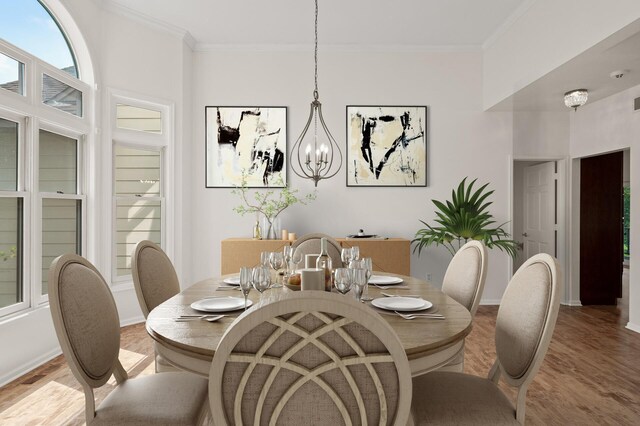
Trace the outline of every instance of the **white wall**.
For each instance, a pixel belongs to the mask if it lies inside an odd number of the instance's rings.
[[[362,228],[371,233],[411,239],[421,225],[419,219],[432,221],[434,209],[431,199],[449,198],[452,189],[466,176],[488,182],[495,191],[494,204],[491,208],[499,223],[507,219],[508,181],[508,157],[511,152],[511,113],[486,113],[482,111],[482,60],[480,52],[437,53],[417,52],[328,52],[320,48],[319,89],[325,120],[334,135],[344,147],[346,105],[428,105],[428,188],[346,188],[344,167],[335,178],[319,183],[317,200],[308,207],[295,206],[282,213],[282,226],[301,235],[308,232],[322,232],[341,237]],[[250,237],[254,218],[237,216],[231,209],[240,202],[228,189],[204,189],[204,106],[226,105],[251,106],[283,105],[289,107],[289,149],[306,121],[313,88],[313,56],[311,51],[249,51],[237,52],[219,51],[195,53],[193,87],[193,140],[191,156],[192,201],[190,214],[193,281],[203,279],[220,273],[220,242],[227,237]],[[485,301],[498,302],[509,278],[507,255],[496,250],[491,253],[488,279],[484,295]],[[424,278],[427,272],[433,274],[434,283],[440,283],[450,258],[445,249],[424,250],[421,257],[412,256],[412,276]],[[291,186],[308,192],[314,188],[312,183],[301,179],[289,172]]]
[[[513,113],[513,154],[515,159],[556,159],[568,156],[569,152],[569,124],[570,112],[566,111],[560,112],[548,112],[534,111]]]
[[[640,85],[623,92],[582,107],[571,118],[570,155],[575,158],[590,156],[630,148],[630,176],[631,188],[640,188],[640,112],[633,112],[633,99],[640,96]],[[640,247],[640,197],[631,196],[631,248],[629,285],[630,309],[628,327],[640,333],[640,275],[637,270],[637,265],[640,265],[640,250],[634,250],[633,247]],[[575,257],[573,263],[578,263]]]
[[[636,0],[618,0],[614,1],[592,0],[533,0],[528,10],[509,27],[486,46],[484,58],[484,108],[488,109],[604,39],[629,24],[640,18],[640,2]]]

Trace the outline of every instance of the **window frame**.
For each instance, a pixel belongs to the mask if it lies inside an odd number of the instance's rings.
[[[18,162],[18,191],[0,191],[0,197],[19,197],[23,199],[22,208],[22,287],[23,301],[0,309],[0,323],[7,318],[37,309],[48,304],[48,295],[42,295],[42,198],[69,198],[80,199],[82,204],[80,216],[81,244],[81,254],[85,254],[89,249],[87,244],[89,200],[87,196],[90,186],[87,168],[90,159],[89,146],[94,139],[92,132],[94,110],[95,88],[78,79],[5,41],[0,38],[0,52],[24,64],[23,78],[24,90],[23,95],[6,90],[0,90],[0,117],[19,123]],[[39,193],[39,133],[40,129],[73,138],[78,140],[77,194]],[[44,73],[82,92],[82,116],[79,117],[42,103],[42,83]]]
[[[109,129],[109,151],[105,158],[110,158],[111,163],[109,181],[109,202],[111,206],[111,228],[110,232],[111,248],[109,263],[111,276],[110,281],[114,291],[131,287],[133,282],[132,275],[117,276],[117,201],[122,200],[158,200],[161,204],[161,247],[171,257],[173,253],[174,217],[173,199],[174,179],[174,140],[173,127],[174,107],[173,103],[141,95],[109,88],[108,93]],[[149,196],[137,197],[116,197],[115,190],[115,145],[139,149],[159,151],[161,156],[160,163],[160,197]],[[153,110],[161,112],[161,133],[154,133],[137,130],[121,128],[117,126],[117,104],[125,104],[135,107]]]
[[[34,144],[32,157],[34,161],[33,170],[34,183],[38,190],[34,192],[35,199],[34,203],[36,214],[32,215],[34,220],[39,219],[37,223],[32,224],[33,231],[37,233],[39,244],[34,244],[32,255],[42,263],[42,253],[43,241],[42,237],[43,205],[43,199],[50,199],[79,200],[81,204],[81,209],[79,229],[80,235],[80,251],[79,255],[83,255],[86,249],[87,199],[85,188],[86,165],[85,148],[86,135],[62,128],[54,124],[38,120],[38,126],[35,130],[39,136]],[[52,192],[41,192],[39,186],[40,179],[39,172],[39,153],[40,141],[39,134],[41,130],[77,140],[76,151],[76,193],[72,194]],[[35,304],[40,305],[48,303],[48,295],[42,294],[42,271],[44,264],[40,268],[36,268],[32,277],[33,282],[32,295]]]
[[[27,118],[2,109],[0,109],[0,118],[17,123],[18,129],[17,165],[18,167],[17,174],[16,191],[10,191],[0,190],[0,198],[17,198],[22,199],[22,216],[20,220],[22,225],[21,236],[22,250],[21,257],[22,263],[17,266],[23,268],[19,273],[22,279],[20,283],[23,301],[0,308],[0,318],[28,309],[31,304],[32,296],[28,284],[31,259],[28,255],[31,246],[27,228],[25,225],[27,220],[30,216],[30,194],[24,190],[25,174],[24,162],[25,142],[27,122]]]

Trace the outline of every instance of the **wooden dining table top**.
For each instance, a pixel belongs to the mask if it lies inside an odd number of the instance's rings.
[[[233,274],[220,277],[202,280],[187,288],[158,306],[150,312],[146,322],[146,329],[153,339],[177,351],[205,360],[211,360],[224,333],[243,311],[225,312],[227,316],[216,322],[197,320],[182,322],[175,321],[181,315],[205,314],[190,308],[192,303],[207,297],[236,297],[243,298],[242,292],[234,289],[217,289],[222,285],[225,278],[238,275]],[[434,304],[430,311],[444,315],[445,319],[422,319],[406,320],[395,314],[370,306],[377,312],[393,327],[404,347],[409,360],[426,356],[463,340],[471,331],[472,323],[469,311],[457,302],[426,281],[407,276],[374,272],[373,275],[389,275],[403,278],[403,283],[397,285],[409,287],[395,289],[391,286],[383,290],[369,285],[369,295],[374,298],[383,297],[382,292],[397,295],[418,295]],[[269,289],[264,292],[261,300],[259,292],[252,290],[248,298],[254,302],[250,309],[286,297],[291,290],[286,287]],[[350,292],[343,297],[353,297]]]

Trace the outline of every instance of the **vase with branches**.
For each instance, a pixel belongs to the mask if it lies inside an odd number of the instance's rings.
[[[476,178],[467,185],[465,176],[456,189],[452,190],[451,200],[444,201],[432,200],[437,209],[435,221],[438,225],[431,225],[421,220],[425,227],[417,231],[413,240],[414,250],[420,254],[423,248],[432,245],[443,245],[453,256],[462,245],[471,240],[478,240],[483,242],[487,248],[497,248],[505,252],[515,259],[517,252],[517,244],[503,228],[506,222],[496,227],[492,226],[496,222],[487,209],[493,203],[486,200],[495,192],[487,189],[488,183],[474,191],[473,187],[477,180]]]
[[[242,204],[233,208],[236,213],[242,215],[254,213],[263,215],[267,223],[267,229],[263,231],[263,236],[267,238],[275,238],[273,226],[275,220],[286,208],[297,203],[305,205],[316,199],[317,192],[309,193],[302,196],[298,196],[299,190],[290,188],[287,186],[275,189],[271,188],[265,191],[256,191],[251,194],[247,185],[246,174],[242,175],[241,185],[237,187],[231,192],[240,197]],[[283,181],[280,177],[275,183],[277,185],[283,185]]]

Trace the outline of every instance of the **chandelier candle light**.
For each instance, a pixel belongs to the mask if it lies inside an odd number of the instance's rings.
[[[315,48],[314,52],[315,70],[314,74],[315,82],[309,117],[305,126],[292,148],[290,161],[292,169],[297,176],[307,179],[312,179],[316,187],[320,180],[330,178],[336,175],[342,166],[342,152],[326,125],[322,115],[322,106],[319,100],[318,83],[318,0],[315,0]],[[302,156],[302,143],[306,136],[313,121],[313,143],[307,143]],[[318,137],[318,124],[319,122],[327,141],[319,144]],[[334,154],[337,150],[339,161],[334,162]]]

